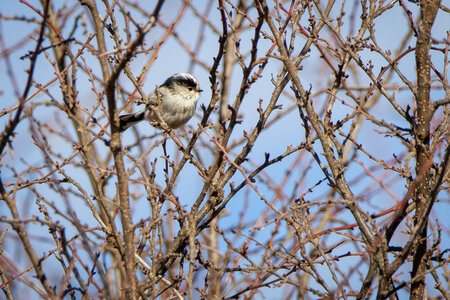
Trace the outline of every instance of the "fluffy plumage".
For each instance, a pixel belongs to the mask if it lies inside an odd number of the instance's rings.
[[[183,125],[194,115],[197,101],[201,91],[198,80],[192,75],[187,73],[179,73],[170,77],[149,96],[149,104],[159,111],[164,121],[171,129],[175,129]],[[159,128],[157,117],[148,106],[144,110],[134,113],[120,116],[120,130],[123,131],[145,119],[151,122],[153,126]]]

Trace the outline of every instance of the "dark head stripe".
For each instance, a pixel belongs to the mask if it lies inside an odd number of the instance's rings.
[[[197,84],[194,80],[194,79],[190,77],[185,77],[183,76],[178,78],[179,82],[189,87],[194,87],[194,89],[197,85]]]
[[[197,83],[196,79],[191,76],[183,74],[175,74],[175,75],[168,78],[163,84],[163,86],[168,86],[172,87],[174,84],[176,82],[183,85],[190,87],[196,88],[198,85],[198,81]]]

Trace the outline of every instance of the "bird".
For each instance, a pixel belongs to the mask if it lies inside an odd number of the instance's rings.
[[[138,112],[119,116],[120,124],[119,128],[121,132],[144,120],[148,120],[155,128],[163,129],[160,121],[156,115],[149,106],[153,106],[153,109],[158,110],[163,120],[170,129],[175,129],[183,125],[191,119],[195,112],[197,100],[198,100],[202,91],[198,81],[194,76],[188,73],[177,73],[166,79],[164,83],[155,89],[149,96],[149,102],[144,109]]]

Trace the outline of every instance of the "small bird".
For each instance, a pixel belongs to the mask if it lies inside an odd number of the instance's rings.
[[[185,124],[194,115],[197,101],[201,91],[198,80],[192,75],[187,73],[179,73],[170,77],[161,85],[154,90],[149,96],[149,103],[146,108],[141,111],[134,113],[119,116],[120,120],[120,131],[122,132],[134,125],[144,120],[150,121],[154,127],[162,128],[156,124],[159,121],[157,117],[148,106],[152,105],[154,109],[158,110],[162,118],[169,128],[175,129]]]

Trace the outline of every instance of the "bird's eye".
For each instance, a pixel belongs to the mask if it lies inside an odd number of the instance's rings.
[[[189,91],[192,91],[193,89],[193,87],[188,87]]]

